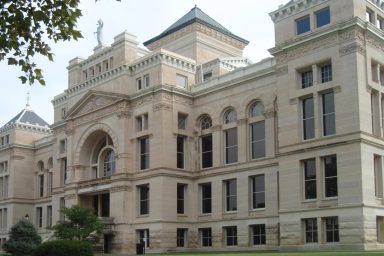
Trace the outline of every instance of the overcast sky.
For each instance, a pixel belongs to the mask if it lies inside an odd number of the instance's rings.
[[[54,54],[54,62],[50,62],[41,57],[36,58],[43,71],[47,86],[42,86],[37,83],[31,86],[22,84],[17,77],[21,75],[18,68],[7,66],[5,62],[0,62],[0,84],[1,88],[0,107],[0,128],[24,108],[26,104],[27,92],[31,95],[30,105],[33,110],[50,124],[53,124],[53,107],[51,101],[55,95],[62,93],[67,87],[67,65],[69,60],[77,56],[84,57],[91,55],[97,43],[94,33],[97,27],[97,20],[102,19],[104,23],[103,34],[104,43],[110,45],[113,41],[114,36],[124,31],[137,35],[138,41],[143,42],[159,34],[188,12],[196,5],[211,17],[236,35],[248,40],[250,44],[245,48],[244,55],[256,63],[264,58],[269,57],[268,49],[274,47],[274,38],[273,23],[268,14],[277,9],[280,4],[285,4],[289,0],[271,0],[267,1],[253,0],[134,0],[124,0],[120,2],[113,0],[101,0],[96,3],[92,0],[81,0],[80,7],[83,14],[77,26],[82,32],[84,38],[77,41],[55,44],[51,44]]]

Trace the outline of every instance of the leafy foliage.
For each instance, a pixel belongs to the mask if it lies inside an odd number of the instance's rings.
[[[69,256],[67,255],[74,256],[93,256],[93,251],[90,243],[82,241],[70,240],[57,240],[55,241],[49,241],[42,244],[36,248],[33,255],[36,256]]]
[[[103,225],[94,213],[92,209],[84,208],[76,205],[69,208],[65,208],[61,210],[65,216],[65,221],[60,221],[57,225],[53,226],[55,232],[55,236],[60,239],[67,240],[78,240],[96,242],[103,229]]]
[[[36,81],[45,86],[41,68],[38,68],[32,57],[37,54],[47,57],[51,62],[53,59],[53,54],[48,44],[48,39],[56,42],[82,38],[81,32],[76,27],[78,19],[82,14],[78,8],[79,0],[0,0],[0,61],[7,60],[9,65],[15,65],[20,67],[23,74],[19,77],[22,82],[32,84]]]
[[[15,224],[11,229],[9,234],[10,234],[9,240],[3,245],[3,249],[8,253],[15,256],[27,256],[32,255],[32,251],[41,243],[41,238],[38,234],[35,227],[30,221],[26,220],[21,220]]]

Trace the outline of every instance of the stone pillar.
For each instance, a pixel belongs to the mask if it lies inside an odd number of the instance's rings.
[[[248,149],[247,151],[248,146],[247,144],[249,141],[249,136],[247,136],[247,119],[245,118],[243,119],[239,119],[237,122],[237,126],[238,146],[238,162],[246,162],[248,153],[247,155]]]
[[[313,64],[315,65],[312,65],[313,82],[313,85],[315,85],[321,82],[322,81],[319,81],[318,73],[318,69],[317,65]],[[321,80],[321,77],[320,78]]]
[[[222,150],[224,146],[223,146],[221,142],[222,140],[222,127],[221,125],[217,125],[213,127],[212,128],[212,147],[213,167],[217,167],[221,165],[223,163],[222,156]]]

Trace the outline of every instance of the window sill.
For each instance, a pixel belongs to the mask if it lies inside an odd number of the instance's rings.
[[[211,217],[212,215],[212,213],[201,213],[197,216],[200,217]]]
[[[308,203],[312,203],[317,202],[317,198],[313,199],[305,199],[300,202],[304,204]]]
[[[237,210],[233,211],[224,211],[226,212],[222,213],[226,215],[237,214]]]
[[[149,217],[149,214],[144,214],[140,215],[141,214],[137,215],[137,218],[144,218]]]
[[[262,212],[266,210],[266,208],[253,208],[255,209],[250,209],[249,212]]]
[[[323,198],[322,201],[333,201],[338,199],[338,196],[334,196],[336,197],[331,197]]]

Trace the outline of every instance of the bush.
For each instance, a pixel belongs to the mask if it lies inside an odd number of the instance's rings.
[[[93,256],[93,251],[90,243],[84,241],[72,240],[56,240],[54,241],[49,241],[42,244],[36,248],[34,252],[34,256],[88,256]]]

